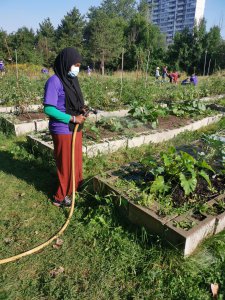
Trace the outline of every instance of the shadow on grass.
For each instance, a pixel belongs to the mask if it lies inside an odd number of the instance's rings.
[[[35,190],[41,191],[45,193],[47,197],[52,197],[55,188],[57,183],[57,179],[56,174],[53,176],[54,172],[53,168],[48,169],[40,163],[39,163],[34,160],[29,160],[25,158],[21,159],[15,159],[13,154],[7,151],[0,151],[0,170],[7,174],[12,175],[21,180],[23,180],[32,185],[37,189]]]

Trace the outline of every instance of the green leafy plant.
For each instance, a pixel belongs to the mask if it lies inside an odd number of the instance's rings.
[[[116,132],[123,131],[124,127],[121,122],[119,118],[101,118],[100,120],[96,122],[96,126],[100,127],[100,126],[113,132],[116,131]]]
[[[100,135],[100,131],[98,127],[97,128],[96,123],[87,121],[85,124],[84,131],[83,129],[84,135],[85,136],[89,136],[89,134],[90,132],[92,136],[93,134],[92,138],[94,138],[94,140],[99,140]]]
[[[223,130],[222,132],[219,132],[215,135],[203,134],[201,138],[202,142],[203,140],[204,151],[204,155],[209,159],[215,159],[215,158],[220,160],[222,164],[223,170],[225,167],[225,143],[219,139],[220,135],[222,138],[224,134]]]
[[[191,101],[174,102],[170,103],[168,109],[170,114],[172,114],[178,116],[183,116],[187,115],[191,116],[205,113],[206,109],[206,108],[205,104],[197,100],[189,100]]]
[[[153,128],[156,128],[158,124],[158,117],[166,114],[166,110],[157,105],[149,104],[144,105],[140,105],[140,103],[136,101],[132,104],[131,103],[131,108],[128,113],[134,118],[138,119],[139,120],[144,123],[150,123]]]
[[[180,221],[174,221],[173,224],[175,227],[181,228],[185,230],[190,230],[196,223],[196,222],[189,220],[184,220]]]
[[[211,181],[209,177],[209,172],[214,173],[214,171],[210,165],[204,160],[200,156],[197,160],[191,155],[183,151],[177,152],[175,147],[170,147],[168,151],[160,154],[161,161],[159,162],[152,158],[143,159],[142,162],[145,166],[149,167],[149,172],[154,175],[154,180],[150,184],[149,188],[151,193],[158,195],[164,195],[173,190],[174,186],[178,185],[183,189],[185,196],[187,196],[194,192],[197,186],[198,179],[201,177],[208,183],[209,187],[211,187]]]

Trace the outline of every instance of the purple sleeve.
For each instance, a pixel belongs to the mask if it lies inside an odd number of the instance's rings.
[[[57,107],[58,100],[59,82],[58,78],[55,76],[53,76],[49,78],[45,85],[44,101],[43,104],[45,105],[49,105]]]

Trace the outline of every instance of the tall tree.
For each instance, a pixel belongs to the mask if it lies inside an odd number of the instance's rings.
[[[190,74],[190,73],[195,72],[201,73],[203,69],[203,59],[205,51],[206,37],[206,23],[204,19],[194,26],[193,31],[186,27],[182,32],[176,33],[173,44],[168,46],[168,61],[173,68],[183,70]]]
[[[58,27],[56,33],[58,44],[58,50],[60,50],[66,47],[71,46],[75,47],[76,48],[81,52],[82,52],[83,44],[83,35],[84,27],[85,23],[84,18],[80,13],[78,9],[74,8],[62,19],[62,20],[60,25]]]
[[[7,35],[6,31],[5,31],[2,29],[0,29],[0,59],[4,59],[5,60],[11,58],[11,51],[8,45],[7,39]]]
[[[136,1],[134,0],[104,0],[101,5],[100,8],[105,11],[108,15],[122,17],[125,21],[129,21],[134,15],[136,12]]]
[[[17,51],[18,62],[20,63],[24,63],[29,62],[37,64],[42,63],[41,57],[40,56],[36,48],[35,47],[35,35],[33,30],[26,27],[23,27],[18,29],[16,33],[14,34],[9,35],[9,40],[10,48]],[[15,53],[14,55],[14,61],[15,59]]]
[[[56,37],[55,30],[49,18],[48,18],[43,21],[43,22],[39,24],[39,28],[37,31],[36,42],[36,46],[42,55],[43,56],[44,64],[48,67],[52,64],[54,59],[56,55]]]
[[[104,75],[104,69],[106,63],[111,63],[121,55],[123,45],[124,29],[123,22],[122,18],[118,17],[111,18],[104,10],[100,9],[93,9],[89,12],[88,37],[88,42],[87,40],[88,45],[91,49],[91,53],[93,61],[99,62],[102,70],[102,74]]]
[[[206,40],[205,51],[207,51],[206,61],[207,67],[207,72],[211,73],[220,69],[220,66],[224,65],[223,60],[221,56],[223,47],[223,41],[221,35],[220,28],[217,26],[213,26],[209,31],[206,36]]]
[[[126,48],[127,50],[125,58],[125,67],[129,69],[133,69],[137,66],[142,69],[146,69],[146,63],[150,56],[150,70],[152,71],[159,62],[156,58],[158,53],[164,52],[165,46],[165,40],[164,36],[160,32],[158,27],[150,23],[149,12],[149,5],[146,0],[142,0],[139,5],[138,9],[136,13],[130,21],[127,30],[126,34],[127,39],[126,44],[127,44]]]

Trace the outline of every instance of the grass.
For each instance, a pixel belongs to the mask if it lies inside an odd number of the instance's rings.
[[[116,209],[109,199],[103,199],[91,194],[89,187],[79,195],[74,215],[68,228],[62,238],[64,243],[59,250],[50,246],[37,254],[23,258],[19,261],[0,266],[0,300],[32,300],[111,299],[169,299],[173,300],[188,299],[204,300],[211,299],[210,284],[216,282],[220,285],[219,299],[225,299],[225,236],[224,232],[204,242],[193,256],[186,259],[175,249],[168,248],[158,237],[150,235],[144,228],[139,228],[128,223],[120,218]],[[43,242],[53,235],[64,224],[69,210],[53,207],[48,200],[52,195],[56,181],[54,164],[34,157],[26,151],[26,142],[24,138],[18,138],[8,137],[0,133],[0,185],[1,189],[0,210],[0,246],[1,258],[8,257],[33,247]],[[148,153],[159,151],[173,144],[188,143],[202,134],[205,130],[193,133],[184,133],[164,144],[144,146],[137,149],[120,151],[109,156],[100,156],[94,159],[85,159],[84,164],[85,176],[87,183],[95,174],[99,174],[126,162],[138,159]],[[225,123],[223,119],[219,124],[210,126],[207,130],[213,133],[217,130],[224,127]]]

